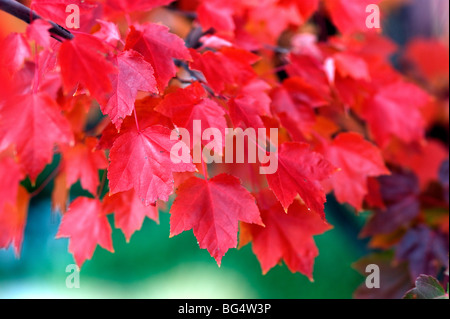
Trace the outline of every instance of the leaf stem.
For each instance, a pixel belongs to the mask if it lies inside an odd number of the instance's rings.
[[[97,199],[100,199],[102,195],[104,188],[104,187],[106,183],[107,172],[105,170],[102,177],[101,183],[98,189],[97,195]]]
[[[202,168],[204,177],[207,182],[209,178],[208,176],[207,165],[204,160],[203,157],[203,153],[202,151],[201,158]]]
[[[139,125],[138,119],[137,116],[136,108],[134,105],[134,113],[133,111],[135,120],[137,130],[140,134],[141,131]]]

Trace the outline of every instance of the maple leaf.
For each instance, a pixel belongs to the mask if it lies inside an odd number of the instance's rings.
[[[49,47],[51,42],[50,32],[49,31],[52,27],[52,25],[48,22],[44,20],[40,19],[33,21],[27,28],[27,29],[26,33],[28,38],[35,41],[40,45],[44,47]]]
[[[67,14],[66,10],[69,5],[74,5],[78,6],[80,14],[80,30],[83,31],[88,32],[95,23],[96,18],[100,15],[100,8],[96,1],[86,0],[31,0],[31,8],[41,16],[58,24],[66,27],[66,22],[69,15],[72,11]]]
[[[247,23],[244,29],[251,30],[260,43],[276,44],[277,41],[283,32],[291,26],[301,26],[305,21],[301,13],[295,3],[286,3],[280,6],[277,0],[268,0],[270,1],[258,2],[254,1],[252,7],[248,14]]]
[[[12,83],[13,85],[8,92],[8,96],[31,94],[35,92],[44,92],[54,99],[56,99],[59,90],[61,86],[61,81],[59,73],[47,67],[46,63],[51,63],[46,56],[46,51],[42,51],[39,55],[34,58],[39,61],[37,62],[26,61],[23,67],[13,74]]]
[[[357,133],[343,133],[338,135],[330,145],[326,149],[326,158],[336,167],[341,169],[333,175],[331,179],[337,200],[341,203],[347,202],[353,206],[357,211],[361,211],[363,201],[368,192],[367,178],[383,175],[388,175],[389,171],[386,167],[380,150]]]
[[[362,283],[357,289],[354,294],[354,297],[358,299],[401,299],[405,292],[412,288],[412,284],[408,274],[408,268],[407,264],[403,262],[399,263],[394,261],[391,252],[378,252],[364,257],[352,265],[362,276],[366,277],[367,275],[366,269],[368,265],[374,264],[379,266],[380,270],[380,288],[378,289],[368,288],[366,282]]]
[[[211,88],[217,93],[221,93],[225,90],[228,90],[232,92],[246,84],[251,80],[255,78],[256,74],[251,65],[257,62],[260,58],[254,54],[242,49],[240,49],[229,47],[225,47],[216,52],[207,51],[201,54],[194,50],[190,50],[193,60],[193,62],[189,65],[194,69],[202,72]]]
[[[350,77],[356,80],[363,80],[370,81],[370,75],[369,68],[365,60],[353,54],[347,53],[338,53],[333,56],[336,64],[336,68],[340,73],[342,77]]]
[[[51,162],[53,153],[53,147],[55,143],[69,144],[73,142],[73,136],[68,122],[60,113],[59,107],[51,97],[44,93],[38,93],[11,97],[4,105],[0,105],[0,151],[6,149],[9,145],[14,144],[16,148],[22,167],[29,175],[32,180],[35,180],[38,175],[47,164]]]
[[[419,181],[415,175],[411,173],[404,173],[395,173],[389,176],[382,176],[378,178],[380,185],[381,196],[386,207],[382,209],[377,209],[364,227],[361,233],[362,237],[378,234],[389,234],[402,227],[406,226],[420,214],[420,202],[418,197],[420,193]]]
[[[121,40],[121,37],[120,32],[117,25],[113,22],[101,20],[97,20],[97,22],[100,26],[100,30],[98,32],[94,33],[94,36],[116,47],[117,43],[117,42]]]
[[[316,117],[314,108],[326,105],[328,102],[323,98],[321,94],[306,81],[299,77],[293,77],[283,82],[282,86],[275,89],[271,94],[273,111],[280,120],[282,124],[288,131],[293,139],[297,141],[304,141],[306,136],[310,134],[316,122]]]
[[[108,163],[104,151],[95,150],[97,143],[97,138],[88,137],[84,143],[78,143],[73,147],[67,147],[62,149],[64,171],[66,175],[66,184],[68,189],[79,180],[80,180],[82,188],[88,190],[91,194],[95,195],[97,191],[97,187],[99,186],[99,180],[98,171],[101,169],[107,169]]]
[[[376,177],[369,177],[367,180],[367,185],[368,193],[366,197],[365,196],[365,200],[368,206],[372,208],[380,208],[384,209],[385,207],[380,188],[382,188],[381,187],[380,183]]]
[[[429,96],[420,88],[413,84],[402,81],[398,81],[383,88],[368,101],[362,112],[362,117],[368,122],[370,129],[379,145],[384,146],[389,142],[392,136],[395,136],[407,143],[420,140],[424,137],[424,128],[425,124],[421,113],[421,109],[429,100]]]
[[[238,221],[263,225],[258,208],[252,195],[242,186],[237,178],[226,174],[222,174],[206,180],[195,177],[188,180],[181,185],[177,192],[177,197],[172,205],[170,222],[171,226],[170,233],[172,237],[177,235],[184,231],[193,229],[194,234],[198,241],[200,248],[207,249],[210,254],[220,266],[222,258],[229,248],[235,248],[237,244]]]
[[[72,130],[75,136],[84,136],[89,113],[93,100],[89,95],[81,94],[83,95],[77,95],[68,99],[67,104],[62,106],[62,108],[65,112],[65,116],[69,122]]]
[[[345,34],[349,34],[357,32],[366,32],[370,30],[366,25],[366,20],[369,15],[366,11],[367,6],[371,4],[379,4],[382,0],[326,0],[325,4],[333,22],[341,32]]]
[[[275,174],[267,175],[267,180],[270,188],[281,203],[284,209],[287,210],[298,194],[307,207],[314,212],[319,214],[324,218],[324,204],[326,200],[325,193],[320,182],[329,178],[336,170],[321,154],[311,151],[309,144],[296,142],[286,142],[281,145],[278,154],[278,170]]]
[[[449,265],[448,250],[449,252],[449,243],[448,234],[443,234],[432,230],[424,225],[419,225],[419,226],[409,229],[399,244],[396,251],[396,259],[399,261],[409,261],[409,266],[411,279],[413,280],[421,274],[428,274],[436,277],[442,269],[448,269]]]
[[[154,108],[160,103],[162,99],[158,97],[147,96],[147,97],[136,101],[134,106],[138,123],[140,129],[144,129],[150,126],[159,125],[173,129],[173,124],[171,120],[160,113],[155,111]],[[101,133],[102,134],[97,148],[105,150],[111,149],[115,140],[120,136],[130,131],[137,132],[136,121],[134,115],[129,117],[126,117],[121,125],[120,131],[119,132],[114,124],[110,123],[105,127]]]
[[[0,248],[7,248],[12,244],[16,256],[20,257],[24,233],[27,217],[28,206],[30,197],[25,188],[21,186],[17,188],[17,185],[9,185],[17,191],[17,197],[13,203],[7,202],[2,206],[0,201]],[[1,175],[2,177],[8,175]]]
[[[302,17],[305,22],[312,16],[314,12],[318,10],[319,6],[319,0],[281,0],[278,2],[282,5],[285,5],[294,4],[297,8]]]
[[[134,188],[142,202],[147,206],[154,203],[159,199],[166,201],[173,191],[173,172],[195,171],[196,169],[192,162],[188,163],[181,162],[177,164],[171,161],[171,156],[178,156],[175,154],[171,154],[171,150],[174,145],[180,141],[170,140],[171,131],[161,126],[151,126],[139,132],[135,131],[129,131],[120,136],[116,139],[110,152],[110,164],[108,170],[108,178],[110,182],[110,194],[113,194],[129,190]]]
[[[416,287],[407,292],[403,298],[404,299],[449,299],[448,295],[437,279],[431,276],[421,274],[415,281]]]
[[[326,101],[330,100],[330,84],[329,77],[327,74],[324,62],[316,57],[305,54],[289,54],[288,57],[291,63],[286,66],[286,70],[291,77],[297,77],[301,79],[301,84],[297,79],[297,88],[300,84],[303,88],[300,92],[304,90],[305,91],[305,96],[310,98],[313,101],[323,103],[324,99]]]
[[[16,256],[19,258],[23,239],[23,236],[26,220],[29,197],[25,189],[19,184],[21,180],[24,177],[19,165],[10,157],[3,157],[3,153],[0,153],[0,175],[1,179],[0,188],[0,249],[5,249],[12,245]]]
[[[244,127],[251,127],[256,129],[265,127],[261,117],[262,116],[267,116],[271,115],[270,107],[271,99],[267,93],[271,87],[266,82],[258,79],[256,79],[244,86],[236,97],[231,99],[228,104],[230,116],[236,128],[243,122]]]
[[[144,221],[145,217],[147,217],[157,222],[158,222],[158,208],[156,206],[144,206],[134,190],[123,192],[110,196],[106,196],[103,203],[103,211],[106,213],[114,212],[115,224],[116,227],[121,229],[125,236],[127,242],[129,242],[134,232],[140,230]]]
[[[125,50],[132,49],[142,54],[147,62],[149,62],[153,67],[158,86],[159,91],[163,92],[167,85],[170,79],[174,77],[176,73],[176,68],[173,59],[190,60],[191,58],[188,50],[185,46],[183,40],[174,34],[169,32],[169,28],[163,25],[147,23],[139,26],[131,26],[130,31],[127,37],[126,42]]]
[[[261,265],[264,275],[283,259],[291,272],[299,272],[305,275],[311,280],[313,279],[313,272],[314,260],[319,253],[312,236],[324,233],[333,227],[323,220],[319,214],[309,211],[306,206],[296,199],[286,213],[273,194],[268,191],[262,191],[258,197],[258,204],[260,208],[262,220],[265,227],[255,225],[241,224],[241,231],[246,228],[251,237],[253,250]]]
[[[143,59],[142,55],[135,51],[131,50],[120,53],[117,57],[116,61],[118,68],[118,73],[112,76],[112,80],[113,92],[107,104],[101,107],[103,113],[108,115],[119,130],[124,118],[132,114],[134,107],[136,98],[138,91],[144,91],[153,93],[157,93],[158,91],[154,74],[153,67]]]
[[[11,204],[15,204],[16,201],[19,184],[23,177],[20,167],[12,158],[8,157],[2,158],[0,152],[0,174],[2,181],[0,184],[0,212],[7,203]]]
[[[233,5],[235,4],[230,1],[214,0],[208,0],[200,2],[202,3],[197,7],[198,20],[205,30],[212,28],[218,31],[222,31],[229,32],[235,30],[235,25],[233,19],[233,12],[234,14]]]
[[[110,13],[118,13],[122,14],[125,13],[129,13],[137,11],[148,11],[154,8],[167,5],[173,2],[175,0],[110,0],[105,3],[107,11]]]
[[[72,253],[76,262],[79,267],[83,265],[85,261],[91,259],[94,253],[96,246],[99,245],[110,252],[114,252],[112,241],[112,229],[105,214],[102,213],[101,202],[97,199],[92,199],[84,197],[79,197],[70,204],[67,212],[63,216],[56,238],[69,238],[69,252]]]
[[[72,40],[67,40],[62,43],[60,47],[58,56],[61,69],[61,74],[64,86],[66,90],[71,90],[79,83],[83,84],[90,91],[91,95],[97,99],[100,104],[105,103],[109,94],[112,92],[112,87],[110,75],[117,73],[116,68],[103,56],[108,52],[106,46],[97,38],[91,35],[83,34],[79,34]]]
[[[1,50],[0,51],[0,62],[3,67],[11,73],[12,73],[20,69],[23,65],[26,59],[31,57],[31,49],[28,42],[23,34],[15,33],[11,33],[4,39],[0,43]]]
[[[413,39],[408,45],[406,52],[406,58],[410,61],[414,63],[415,68],[430,82],[434,84],[441,84],[448,87],[449,77],[449,47],[437,40],[431,39]]]
[[[416,148],[409,145],[402,145],[400,146],[394,145],[393,150],[386,150],[384,155],[387,160],[391,162],[410,169],[416,174],[419,179],[420,183],[422,189],[426,189],[430,182],[438,180],[438,175],[440,167],[443,161],[448,158],[449,154],[448,149],[441,143],[439,141],[430,139]],[[391,151],[394,154],[390,154]]]
[[[183,89],[178,89],[174,92],[166,95],[163,100],[155,109],[155,110],[172,119],[174,124],[179,127],[185,128],[189,131],[191,139],[191,147],[194,147],[193,143],[194,133],[193,120],[201,120],[201,132],[208,128],[216,128],[221,132],[225,132],[227,124],[224,116],[225,112],[216,102],[211,99],[207,98],[207,93],[199,82],[194,82],[193,84]],[[222,149],[225,141],[223,136],[221,145],[215,140],[212,141],[214,149]],[[206,143],[207,141],[202,141]]]

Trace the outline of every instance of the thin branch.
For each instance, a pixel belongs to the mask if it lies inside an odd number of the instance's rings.
[[[106,182],[107,174],[106,170],[105,172],[104,170],[102,178],[101,183],[98,189],[97,196],[95,196],[99,199],[100,199],[103,193]]]
[[[33,191],[34,192],[30,193],[30,197],[34,197],[41,193],[45,188],[56,176],[59,173],[60,169],[60,165],[58,165],[47,177],[38,188]]]
[[[39,15],[24,5],[16,1],[12,0],[0,0],[0,10],[4,11],[29,24],[33,21],[37,19],[42,19]],[[74,36],[71,32],[59,25],[51,21],[47,21],[53,26],[49,31],[52,37],[57,40],[61,42],[61,38],[70,40],[74,38]]]

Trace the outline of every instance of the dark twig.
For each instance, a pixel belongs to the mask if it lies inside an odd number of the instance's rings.
[[[58,165],[47,177],[38,188],[33,191],[30,195],[30,197],[34,197],[40,194],[45,188],[56,176],[59,173],[60,169],[60,165]]]
[[[4,11],[12,15],[29,24],[33,21],[37,19],[43,19],[29,8],[22,4],[16,1],[12,0],[0,0],[0,10]],[[51,21],[47,21],[53,26],[49,31],[51,33],[52,37],[61,42],[61,38],[70,40],[74,38],[74,36],[71,32],[59,25]]]

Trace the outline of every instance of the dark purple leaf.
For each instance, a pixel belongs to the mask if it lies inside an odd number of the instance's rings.
[[[394,263],[391,252],[384,252],[382,253],[376,253],[365,257],[356,262],[353,267],[364,276],[369,275],[365,271],[367,266],[371,264],[377,265],[380,269],[380,288],[375,288],[371,289],[367,288],[366,283],[362,283],[354,293],[354,297],[358,299],[400,299],[404,296],[405,292],[412,288],[412,282],[409,278],[407,264],[405,263]]]
[[[448,255],[449,247],[448,236],[436,231],[434,231],[423,225],[410,229],[405,235],[398,245],[396,252],[396,259],[399,261],[405,261],[409,262],[410,275],[413,280],[422,274],[428,274],[436,277],[443,268],[449,268],[449,262]]]
[[[420,203],[419,198],[420,188],[418,179],[413,173],[396,173],[389,176],[383,176],[379,178],[381,196],[387,208],[376,210],[362,231],[361,236],[365,237],[377,234],[386,234],[391,233],[400,228],[408,226],[420,213]]]

